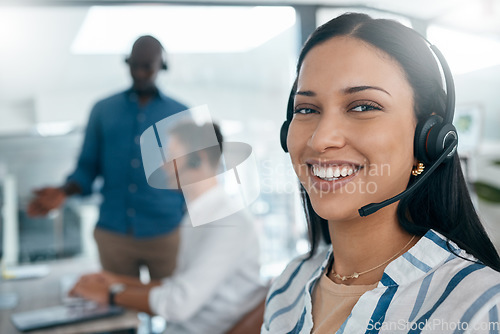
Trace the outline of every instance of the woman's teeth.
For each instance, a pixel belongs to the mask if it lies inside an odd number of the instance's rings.
[[[312,165],[312,173],[316,176],[327,181],[332,181],[340,179],[353,174],[355,169],[349,166],[331,166],[325,167],[327,166]]]

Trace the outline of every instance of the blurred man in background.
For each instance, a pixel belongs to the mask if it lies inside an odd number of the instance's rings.
[[[104,182],[101,191],[103,199],[100,209],[100,215],[94,233],[103,269],[118,274],[139,277],[139,267],[144,265],[148,267],[151,279],[160,279],[170,275],[174,269],[179,240],[179,227],[184,211],[183,195],[176,191],[154,189],[148,185],[142,166],[139,138],[143,131],[160,120],[187,109],[187,107],[163,94],[156,86],[156,79],[159,71],[167,69],[163,48],[159,41],[151,36],[142,36],[134,42],[130,56],[126,61],[130,69],[133,84],[130,89],[100,101],[92,108],[82,148],[75,171],[67,179],[62,187],[48,187],[34,191],[35,196],[28,206],[28,214],[33,217],[46,215],[49,211],[60,207],[68,196],[77,195],[88,195],[92,193],[92,185],[97,176],[101,176]]]

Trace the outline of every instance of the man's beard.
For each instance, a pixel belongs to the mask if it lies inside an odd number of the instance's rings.
[[[136,94],[141,97],[146,96],[152,96],[157,94],[158,92],[158,88],[154,85],[152,85],[147,87],[141,88],[143,87],[139,88],[134,86],[134,88],[133,88]]]

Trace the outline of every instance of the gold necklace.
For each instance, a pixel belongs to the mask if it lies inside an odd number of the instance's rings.
[[[414,240],[415,236],[415,234],[409,241],[406,245],[390,258],[384,262],[368,270],[359,273],[355,272],[353,274],[349,275],[343,276],[339,274],[334,271],[333,266],[331,272],[334,278],[340,279],[340,280],[344,281],[348,279],[353,279],[357,278],[361,275],[365,274],[379,268],[384,265],[391,261],[395,258]]]

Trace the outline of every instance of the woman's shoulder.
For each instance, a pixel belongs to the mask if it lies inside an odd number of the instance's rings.
[[[489,267],[481,263],[468,260],[458,257],[445,264],[441,270],[443,274],[437,277],[443,277],[441,283],[441,287],[435,289],[442,302],[441,309],[447,313],[442,315],[443,319],[446,316],[458,319],[463,323],[467,323],[470,328],[474,328],[485,325],[493,320],[497,321],[497,327],[500,308],[500,273]],[[438,311],[436,315],[440,314]]]
[[[473,284],[473,282],[485,284],[496,284],[500,283],[500,272],[497,271],[485,265],[475,257],[460,247],[454,242],[443,235],[433,230],[430,230],[424,237],[433,241],[434,243],[427,243],[424,252],[433,252],[428,257],[432,256],[439,251],[441,251],[441,256],[435,256],[437,262],[432,266],[435,270],[430,271],[427,273],[440,277],[442,282],[455,282],[458,286],[463,285]]]
[[[475,282],[486,284],[489,282],[493,284],[500,284],[500,272],[484,264],[472,255],[468,253],[464,250],[457,247],[454,251],[451,252],[452,254],[437,270],[447,274],[447,276],[453,277],[456,279],[462,278],[462,280],[466,280],[468,277],[473,278]]]
[[[434,290],[435,295],[440,295],[450,307],[459,305],[462,312],[466,306],[469,313],[474,312],[474,313],[490,309],[494,305],[500,306],[500,272],[493,269],[472,258],[464,258],[457,256],[446,262],[431,274],[434,276],[431,283],[431,290]]]

